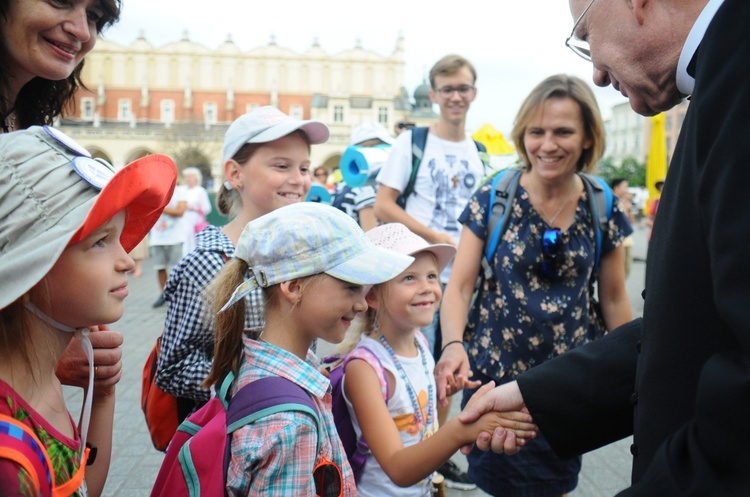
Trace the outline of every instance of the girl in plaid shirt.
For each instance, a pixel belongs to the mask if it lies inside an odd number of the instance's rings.
[[[208,299],[215,312],[215,352],[213,366],[205,385],[217,385],[231,372],[237,377],[231,389],[233,394],[248,383],[270,376],[279,376],[298,384],[310,395],[318,413],[318,420],[303,412],[287,411],[271,414],[233,432],[226,486],[229,496],[241,495],[333,497],[356,495],[356,486],[331,414],[331,390],[329,381],[320,371],[320,365],[310,346],[316,337],[337,344],[357,314],[366,310],[365,287],[391,279],[408,266],[414,258],[377,247],[369,241],[353,219],[334,207],[306,202],[280,208],[249,223],[240,236],[234,259],[228,262],[207,290]],[[265,326],[258,334],[244,330],[245,295],[261,287],[265,300]]]

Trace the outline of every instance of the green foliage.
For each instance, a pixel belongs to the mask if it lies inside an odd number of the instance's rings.
[[[646,174],[646,169],[645,164],[639,162],[634,158],[629,156],[623,159],[620,164],[616,164],[611,156],[604,158],[599,164],[597,174],[608,182],[615,178],[625,178],[628,182],[630,186],[645,186]]]

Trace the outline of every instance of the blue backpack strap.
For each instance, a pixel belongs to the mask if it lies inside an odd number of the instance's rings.
[[[491,264],[492,257],[507,226],[510,218],[509,213],[519,184],[522,170],[514,168],[499,171],[492,179],[492,188],[490,194],[488,222],[487,229],[488,237],[485,247],[485,255],[481,262],[485,279],[490,279],[493,275]]]
[[[589,201],[589,205],[594,221],[596,237],[595,260],[593,275],[598,275],[598,271],[600,264],[603,239],[603,234],[607,228],[608,222],[612,218],[613,200],[613,193],[609,185],[601,178],[597,176],[585,173],[579,173],[586,189]]]

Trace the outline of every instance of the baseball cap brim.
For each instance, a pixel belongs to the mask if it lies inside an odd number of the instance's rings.
[[[391,250],[378,247],[374,244],[365,251],[345,262],[324,272],[329,275],[347,282],[360,285],[370,285],[382,283],[393,279],[409,267],[414,261],[413,257],[395,252]]]
[[[99,227],[123,209],[126,213],[125,225],[120,240],[124,249],[129,252],[146,236],[160,216],[165,206],[169,203],[175,187],[177,169],[173,161],[167,156],[155,154],[146,156],[131,163],[116,174],[105,186],[96,198],[83,223],[70,240],[68,244],[74,244],[84,239]]]
[[[233,123],[227,133],[223,150],[223,159],[225,162],[230,159],[247,143],[267,143],[284,137],[298,130],[305,133],[311,145],[323,143],[327,141],[330,135],[328,127],[322,122],[309,120],[303,121],[290,119],[280,122],[274,123],[264,130],[250,138],[245,138],[245,133],[241,131],[233,133],[232,128],[237,122]]]
[[[260,133],[244,143],[265,143],[273,141],[288,135],[293,132],[299,130],[303,131],[307,136],[310,144],[318,144],[326,142],[329,137],[329,131],[327,126],[321,122],[317,121],[291,121],[279,123]]]

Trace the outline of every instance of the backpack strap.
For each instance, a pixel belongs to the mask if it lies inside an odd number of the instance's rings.
[[[491,278],[493,274],[491,263],[492,257],[507,226],[510,218],[508,214],[512,205],[512,200],[515,196],[522,172],[520,169],[506,169],[497,173],[492,179],[492,187],[489,204],[491,208],[488,224],[488,239],[485,245],[485,257],[481,260],[485,279]],[[603,234],[612,216],[613,202],[613,192],[603,179],[597,176],[585,173],[578,173],[581,177],[586,188],[590,211],[594,220],[595,230],[595,260],[593,274],[597,276],[601,258],[601,251]]]
[[[6,414],[0,414],[0,458],[12,461],[19,465],[29,475],[36,494],[45,497],[52,496],[53,477],[51,460],[45,447],[30,427]]]
[[[479,157],[482,163],[485,175],[487,175],[487,172],[491,167],[489,160],[489,156],[486,149],[485,145],[478,141],[473,139],[479,155]]]
[[[44,497],[66,497],[76,492],[83,483],[87,461],[89,457],[90,448],[86,447],[83,452],[79,467],[68,481],[58,486],[54,482],[53,466],[49,454],[41,441],[30,427],[8,415],[0,414],[0,458],[13,461],[22,467],[30,477],[37,494]]]
[[[417,175],[421,161],[423,157],[429,130],[429,127],[416,127],[411,129],[412,161],[412,167],[409,179],[405,188],[400,197],[404,200],[402,207],[404,207],[407,199],[413,193]],[[480,159],[482,162],[485,174],[489,167],[488,158],[486,157],[486,148],[480,141],[473,140],[478,151]]]
[[[312,417],[316,424],[318,432],[318,443],[320,447],[322,435],[318,410],[307,391],[299,385],[288,379],[276,376],[272,376],[253,381],[239,390],[229,402],[227,410],[227,432],[230,434],[245,425],[272,414],[281,412],[294,411],[306,413]]]
[[[493,270],[491,264],[492,257],[509,222],[510,217],[509,213],[520,181],[522,170],[517,168],[500,170],[492,179],[492,186],[489,204],[490,210],[487,228],[488,238],[485,244],[485,255],[481,262],[485,279],[490,279],[493,275]]]
[[[363,344],[362,346],[358,346],[348,354],[344,361],[343,367],[345,368],[348,363],[355,359],[359,359],[363,360],[371,365],[375,371],[379,381],[384,400],[387,402],[390,396],[389,388],[383,364],[374,352]]]
[[[606,231],[608,223],[612,216],[613,202],[613,193],[609,185],[601,178],[597,176],[585,173],[578,173],[582,180],[586,189],[589,202],[589,207],[594,221],[595,229],[595,262],[593,272],[594,277],[598,276],[598,271],[601,259],[601,254],[603,239],[603,233]]]
[[[419,167],[424,154],[429,128],[427,127],[416,127],[411,129],[412,161],[412,167],[409,180],[401,196],[405,205],[407,199],[414,191],[414,187]]]
[[[320,453],[324,433],[319,418],[318,409],[307,392],[301,386],[286,378],[274,376],[259,379],[244,386],[228,401],[226,422],[227,426],[227,438],[224,459],[224,475],[226,476],[231,458],[231,437],[233,432],[244,426],[270,415],[282,412],[296,411],[305,413],[311,416],[315,423],[317,431],[317,441],[316,454]],[[224,380],[218,393],[223,402],[227,402],[229,390],[234,380],[234,374],[230,372]]]

